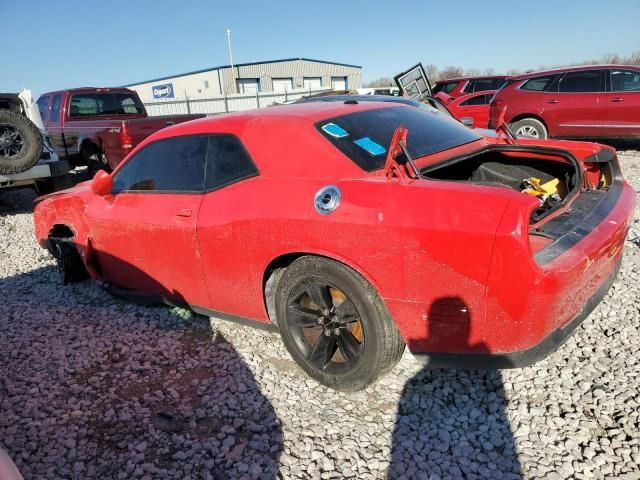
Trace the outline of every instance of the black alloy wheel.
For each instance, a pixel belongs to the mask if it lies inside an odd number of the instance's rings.
[[[329,373],[343,373],[356,367],[363,357],[365,339],[363,326],[358,312],[353,302],[338,288],[319,278],[305,278],[290,293],[287,307],[289,319],[287,325],[298,349],[311,365],[317,369]]]
[[[383,301],[371,284],[361,275],[346,265],[331,259],[309,255],[298,258],[285,268],[275,287],[275,317],[283,342],[295,362],[310,376],[323,385],[341,391],[357,391],[365,388],[396,365],[404,350],[404,342],[393,319]]]
[[[22,132],[13,124],[0,123],[0,156],[11,159],[18,156],[23,152],[25,145]]]

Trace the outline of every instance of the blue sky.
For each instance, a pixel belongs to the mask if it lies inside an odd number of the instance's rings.
[[[362,65],[364,81],[392,75],[419,61],[443,67],[450,65],[482,69],[493,68],[497,74],[512,68],[522,69],[555,66],[597,57],[612,52],[626,55],[640,48],[640,0],[532,1],[468,1],[434,2],[406,0],[402,2],[340,1],[305,2],[301,1],[182,1],[116,0],[102,1],[0,0],[1,36],[4,54],[0,67],[0,91],[16,91],[26,86],[37,94],[58,88],[119,85],[228,63],[225,30],[232,29],[234,62],[238,63],[281,58],[306,57]]]

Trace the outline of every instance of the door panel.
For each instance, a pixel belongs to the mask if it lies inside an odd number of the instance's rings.
[[[553,136],[570,137],[587,137],[600,136],[606,133],[602,122],[605,110],[602,104],[601,94],[603,94],[605,81],[604,76],[606,70],[586,70],[566,72],[558,83],[557,92],[548,92],[546,96],[547,112],[545,118],[550,119],[551,126],[550,130]]]
[[[478,95],[470,94],[457,99],[448,106],[459,120],[464,117],[469,117],[473,118],[475,128],[487,128],[489,117],[489,104],[492,94],[484,94]]]
[[[124,192],[104,197],[96,197],[86,209],[86,215],[91,225],[91,240],[103,277],[115,285],[164,297],[179,303],[203,304],[207,297],[196,234],[196,221],[202,198],[201,194],[128,193]]]
[[[95,197],[84,211],[91,226],[91,240],[103,277],[116,285],[168,298],[176,302],[200,304],[208,298],[202,269],[196,233],[196,224],[204,190],[205,164],[208,146],[208,135],[187,135],[158,140],[147,145],[138,151],[114,172],[112,194],[102,197]]]
[[[609,92],[602,95],[602,100],[605,107],[605,117],[611,136],[620,136],[624,137],[629,136],[640,137],[640,71],[623,69],[610,69]]]

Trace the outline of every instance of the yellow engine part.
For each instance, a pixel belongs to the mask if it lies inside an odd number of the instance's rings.
[[[530,186],[530,187],[523,190],[523,192],[528,194],[541,197],[543,196],[545,197],[557,193],[559,189],[560,185],[560,180],[556,178],[548,182],[541,184],[541,179],[534,177],[532,177],[526,180]]]

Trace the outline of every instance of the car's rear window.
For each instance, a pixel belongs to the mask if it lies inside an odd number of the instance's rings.
[[[321,121],[316,125],[319,132],[355,163],[365,171],[372,171],[383,167],[386,159],[387,151],[394,132],[400,125],[408,128],[407,147],[410,155],[415,159],[478,140],[481,136],[458,122],[435,112],[413,107],[397,106],[399,107],[383,108],[358,112]]]
[[[115,115],[138,114],[144,113],[144,109],[137,97],[133,94],[129,93],[94,93],[90,94],[74,94],[71,99],[70,108],[70,117],[74,117],[109,115]]]

